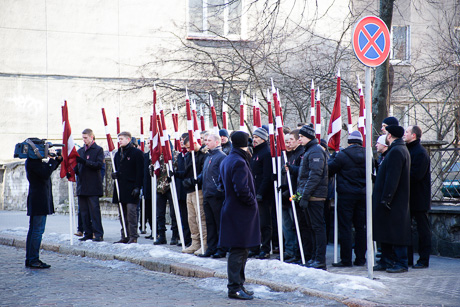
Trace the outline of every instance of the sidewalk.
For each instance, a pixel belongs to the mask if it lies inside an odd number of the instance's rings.
[[[269,286],[275,291],[297,291],[310,295],[331,299],[350,306],[395,305],[451,306],[460,306],[460,259],[431,256],[430,268],[422,270],[410,269],[408,273],[398,274],[389,274],[385,272],[374,272],[375,280],[368,280],[366,267],[332,268],[333,248],[330,243],[327,252],[328,271],[322,271],[279,262],[277,259],[263,260],[249,259],[246,270],[247,282]],[[139,264],[151,270],[192,277],[207,278],[211,277],[226,278],[226,259],[209,259],[180,253],[181,247],[166,245],[155,246],[142,235],[137,244],[111,244],[120,238],[120,226],[118,220],[103,219],[105,242],[80,242],[74,235],[74,245],[70,246],[69,217],[61,215],[48,216],[42,248],[60,253],[77,255],[106,260],[115,259]],[[28,218],[25,212],[9,211],[0,211],[0,244],[24,248],[28,227]],[[167,231],[168,243],[171,232]]]

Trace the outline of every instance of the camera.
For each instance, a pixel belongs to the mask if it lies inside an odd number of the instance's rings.
[[[56,153],[50,153],[50,148],[55,147],[61,147],[65,145],[61,144],[53,144],[50,142],[46,142],[46,139],[33,138],[29,138],[24,141],[15,145],[14,158],[27,159],[27,158],[36,159],[41,159],[46,158],[50,156],[54,157],[62,155],[62,150],[57,148]]]

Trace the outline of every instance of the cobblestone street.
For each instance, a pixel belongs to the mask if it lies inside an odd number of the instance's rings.
[[[0,273],[0,306],[212,306],[281,306],[285,305],[294,306],[343,306],[335,301],[306,296],[298,293],[283,293],[269,292],[268,288],[258,285],[247,285],[258,293],[253,301],[245,301],[231,300],[226,297],[226,280],[215,278],[202,279],[188,278],[146,270],[138,265],[115,260],[105,261],[60,254],[41,250],[41,260],[52,265],[51,269],[41,270],[28,269],[24,267],[24,249],[0,245],[0,256],[2,269]]]

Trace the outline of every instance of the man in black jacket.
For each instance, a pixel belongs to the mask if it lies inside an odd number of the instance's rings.
[[[30,216],[28,233],[26,243],[26,255],[25,266],[34,269],[44,269],[52,267],[39,259],[39,252],[43,233],[45,229],[47,215],[54,214],[54,209],[52,191],[51,174],[59,165],[63,161],[60,156],[55,159],[50,157],[49,162],[44,162],[40,159],[34,159],[28,158],[25,163],[26,175],[29,182],[29,190],[27,200],[27,215]]]
[[[78,150],[77,164],[75,171],[77,178],[77,190],[78,202],[83,224],[84,236],[78,240],[82,241],[91,240],[98,242],[103,241],[103,231],[99,199],[103,194],[101,169],[103,165],[104,156],[103,149],[95,143],[93,131],[90,129],[85,129],[82,133],[82,138],[85,145]]]
[[[308,125],[300,128],[300,140],[302,145],[306,147],[298,174],[297,186],[297,192],[301,194],[300,206],[303,210],[306,218],[308,228],[311,228],[311,233],[312,251],[311,249],[312,258],[307,262],[306,266],[318,269],[326,269],[326,249],[327,245],[326,230],[326,226],[324,218],[324,205],[328,192],[328,177],[327,156],[325,152],[318,143],[312,125]]]
[[[419,259],[413,268],[418,269],[427,268],[429,265],[429,261],[431,249],[431,230],[430,223],[427,212],[431,209],[431,187],[430,164],[430,159],[426,150],[420,143],[422,132],[419,126],[409,126],[406,130],[403,138],[406,143],[411,158],[410,177],[410,211],[411,219],[415,219],[417,227],[418,237],[418,245]],[[408,261],[411,266],[413,263],[413,250],[411,245],[408,250]]]
[[[354,250],[356,257],[354,264],[360,266],[365,265],[366,243],[366,233],[365,229],[366,217],[366,168],[365,149],[362,145],[363,141],[362,134],[358,131],[353,131],[348,138],[348,142],[349,146],[332,157],[328,162],[329,177],[337,174],[337,187],[338,199],[337,204],[338,224],[338,228],[340,247],[340,262],[331,264],[335,267],[352,267],[352,250],[353,236],[352,225],[355,230],[355,245]]]
[[[232,144],[229,138],[229,135],[227,130],[226,129],[223,129],[219,130],[219,135],[221,138],[221,143],[222,151],[227,155],[229,154],[232,148]]]
[[[270,253],[271,249],[270,242],[272,238],[272,213],[274,206],[274,195],[273,184],[271,180],[272,172],[272,164],[270,151],[268,141],[269,136],[267,131],[263,128],[259,128],[254,131],[253,136],[254,152],[250,162],[251,169],[254,179],[256,194],[256,199],[259,207],[261,238],[261,243],[260,252],[258,248],[251,251],[250,256],[258,253],[255,258],[262,259],[266,259],[270,258]]]
[[[112,173],[112,178],[118,180],[120,196],[119,197],[115,188],[114,190],[113,203],[121,203],[122,205],[124,218],[127,229],[127,233],[128,237],[125,237],[123,229],[121,231],[121,240],[114,243],[137,243],[138,233],[138,228],[137,207],[139,202],[140,190],[143,184],[143,153],[132,145],[131,140],[131,134],[128,132],[121,132],[118,136],[120,145],[121,147],[114,156],[116,172]],[[120,222],[122,222],[121,215],[120,216]]]

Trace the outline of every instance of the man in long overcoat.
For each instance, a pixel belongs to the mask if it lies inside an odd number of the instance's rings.
[[[260,237],[259,214],[253,177],[250,170],[249,163],[250,156],[247,151],[248,141],[248,134],[242,131],[238,131],[233,134],[232,138],[233,148],[228,157],[223,160],[220,167],[221,180],[225,194],[225,198],[221,213],[221,224],[219,240],[219,246],[224,246],[230,248],[227,267],[228,273],[228,295],[231,298],[242,299],[253,299],[253,292],[245,289],[243,285],[245,280],[245,267],[248,255],[248,248],[258,246],[261,242]]]
[[[373,191],[373,230],[374,240],[381,243],[382,255],[380,262],[374,268],[375,271],[386,271],[390,273],[396,273],[407,272],[408,268],[407,247],[411,242],[410,216],[409,207],[410,162],[410,156],[404,141],[402,139],[404,132],[404,128],[393,125],[386,127],[387,132],[386,141],[389,146],[385,159],[380,166],[377,175]]]

